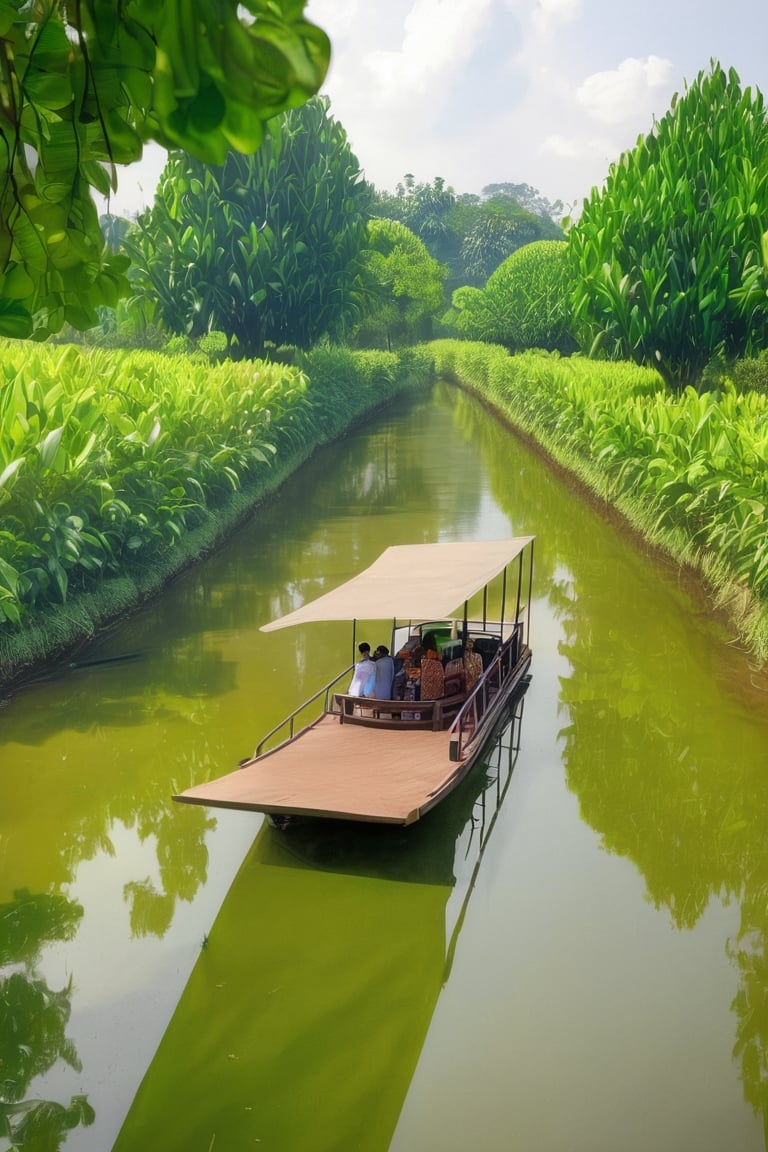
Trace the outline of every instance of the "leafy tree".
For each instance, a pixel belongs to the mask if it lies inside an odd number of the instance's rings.
[[[426,246],[431,255],[441,263],[450,262],[457,254],[459,241],[450,225],[450,215],[457,198],[453,189],[447,185],[442,177],[435,177],[432,183],[416,183],[414,176],[409,172],[397,186],[395,195],[385,192],[375,191],[373,211],[376,216],[397,221],[406,225]]]
[[[431,320],[444,303],[444,287],[446,269],[431,256],[423,242],[401,223],[385,219],[372,219],[368,231],[368,250],[365,254],[366,269],[372,283],[366,317],[356,330],[355,339],[358,344],[392,347],[392,343],[410,343],[431,337]]]
[[[488,185],[483,188],[482,193],[484,199],[494,199],[501,196],[510,197],[523,209],[540,218],[548,218],[553,222],[560,218],[563,208],[562,200],[551,202],[536,189],[526,183],[518,184],[508,182]]]
[[[452,291],[451,307],[443,318],[443,324],[450,328],[454,328],[467,339],[495,343],[499,341],[498,334],[501,328],[501,321],[494,313],[483,289],[472,286],[463,286]]]
[[[457,271],[464,284],[481,286],[507,257],[524,245],[538,240],[563,238],[561,231],[548,216],[538,216],[507,194],[499,194],[472,207],[472,218],[461,245]]]
[[[223,331],[244,355],[259,355],[267,342],[308,347],[322,335],[340,330],[355,314],[360,304],[360,277],[371,194],[342,127],[329,113],[328,100],[319,97],[269,123],[269,134],[258,153],[247,157],[231,152],[222,166],[207,165],[180,152],[173,153],[162,175],[152,209],[140,216],[131,250],[145,274],[144,289],[157,298],[158,317],[174,333],[198,336],[212,330]]]
[[[431,255],[449,268],[448,289],[463,285],[481,286],[505,258],[522,245],[536,240],[562,238],[561,230],[543,208],[549,204],[527,185],[494,185],[484,190],[484,196],[465,193],[458,195],[438,176],[431,184],[417,183],[411,174],[407,174],[395,194],[376,192],[374,211],[379,216],[403,222],[425,243]],[[515,188],[527,198],[525,205],[507,190]]]
[[[591,353],[632,359],[655,366],[669,385],[678,389],[697,382],[710,357],[751,354],[768,345],[767,273],[768,185],[768,126],[762,94],[756,90],[742,91],[737,74],[712,61],[710,73],[702,72],[651,132],[611,167],[603,191],[593,190],[569,236],[571,266],[576,279],[574,310],[578,338]]]
[[[206,162],[222,163],[230,148],[250,153],[262,143],[265,122],[287,108],[295,108],[320,88],[329,62],[329,44],[324,32],[303,19],[304,0],[163,0],[163,4],[142,0],[78,0],[78,4],[57,0],[0,0],[0,165],[0,336],[44,338],[67,323],[82,329],[96,323],[96,305],[113,305],[126,288],[127,257],[105,251],[92,189],[106,195],[117,186],[115,166],[140,158],[144,141],[154,139],[168,147],[181,147]]]
[[[566,241],[536,241],[520,248],[505,260],[489,278],[484,290],[463,287],[454,293],[452,322],[467,338],[502,344],[514,352],[532,347],[569,354],[577,347],[570,333],[570,298],[573,286],[568,260],[568,247]]]
[[[412,187],[406,212],[404,222],[427,246],[434,257],[439,260],[447,259],[453,243],[449,223],[449,213],[456,199],[454,190],[445,184],[443,177],[435,177],[432,183],[420,184]]]

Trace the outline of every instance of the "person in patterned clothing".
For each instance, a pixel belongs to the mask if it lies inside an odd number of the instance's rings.
[[[425,700],[440,699],[444,694],[444,672],[442,662],[436,644],[434,634],[429,633],[423,638],[424,654],[421,661],[421,676],[420,699]]]
[[[470,693],[482,675],[483,669],[482,656],[478,653],[474,651],[474,642],[471,638],[467,638],[463,659],[466,685],[466,692]]]

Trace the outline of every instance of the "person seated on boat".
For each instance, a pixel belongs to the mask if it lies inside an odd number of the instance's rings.
[[[437,648],[437,643],[433,633],[429,633],[423,638],[424,654],[421,661],[420,699],[425,700],[438,699],[444,695],[444,671],[441,658]]]
[[[397,654],[398,659],[411,659],[418,663],[421,659],[423,654],[423,649],[421,637],[418,633],[412,633],[406,642]]]
[[[397,700],[402,700],[404,696],[404,689],[406,681],[406,663],[404,658],[399,656],[393,659],[394,671],[392,690],[392,699]]]
[[[423,635],[421,643],[423,650],[421,654],[422,658],[430,652],[433,652],[439,655],[438,644],[435,632],[429,631]]]
[[[375,681],[374,696],[378,699],[391,699],[395,670],[395,663],[389,653],[389,649],[384,645],[379,645],[374,651],[375,675]]]
[[[466,642],[463,659],[465,678],[466,693],[471,693],[483,673],[483,663],[481,654],[474,650],[474,642],[470,636]]]
[[[402,700],[418,700],[420,695],[420,663],[413,659],[410,655],[406,655],[403,664]]]
[[[370,697],[374,695],[375,688],[376,666],[371,657],[370,644],[363,642],[357,646],[361,657],[354,666],[353,676],[348,691],[348,695],[364,697]]]

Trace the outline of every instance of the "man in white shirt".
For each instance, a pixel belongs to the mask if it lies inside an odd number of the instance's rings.
[[[358,650],[360,654],[360,659],[354,666],[353,676],[348,691],[349,695],[365,697],[370,697],[375,694],[376,674],[376,664],[371,658],[369,644],[363,642],[358,645]]]

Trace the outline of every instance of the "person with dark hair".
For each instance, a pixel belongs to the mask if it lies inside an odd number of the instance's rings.
[[[433,631],[429,631],[422,636],[422,647],[421,658],[431,652],[435,655],[439,655],[436,635]]]
[[[394,661],[385,645],[379,645],[374,652],[375,674],[375,686],[373,695],[379,699],[391,699],[395,669]]]
[[[370,645],[364,641],[357,646],[361,657],[354,666],[353,676],[348,691],[349,695],[364,697],[372,697],[375,693],[375,686],[376,666],[370,655]]]

